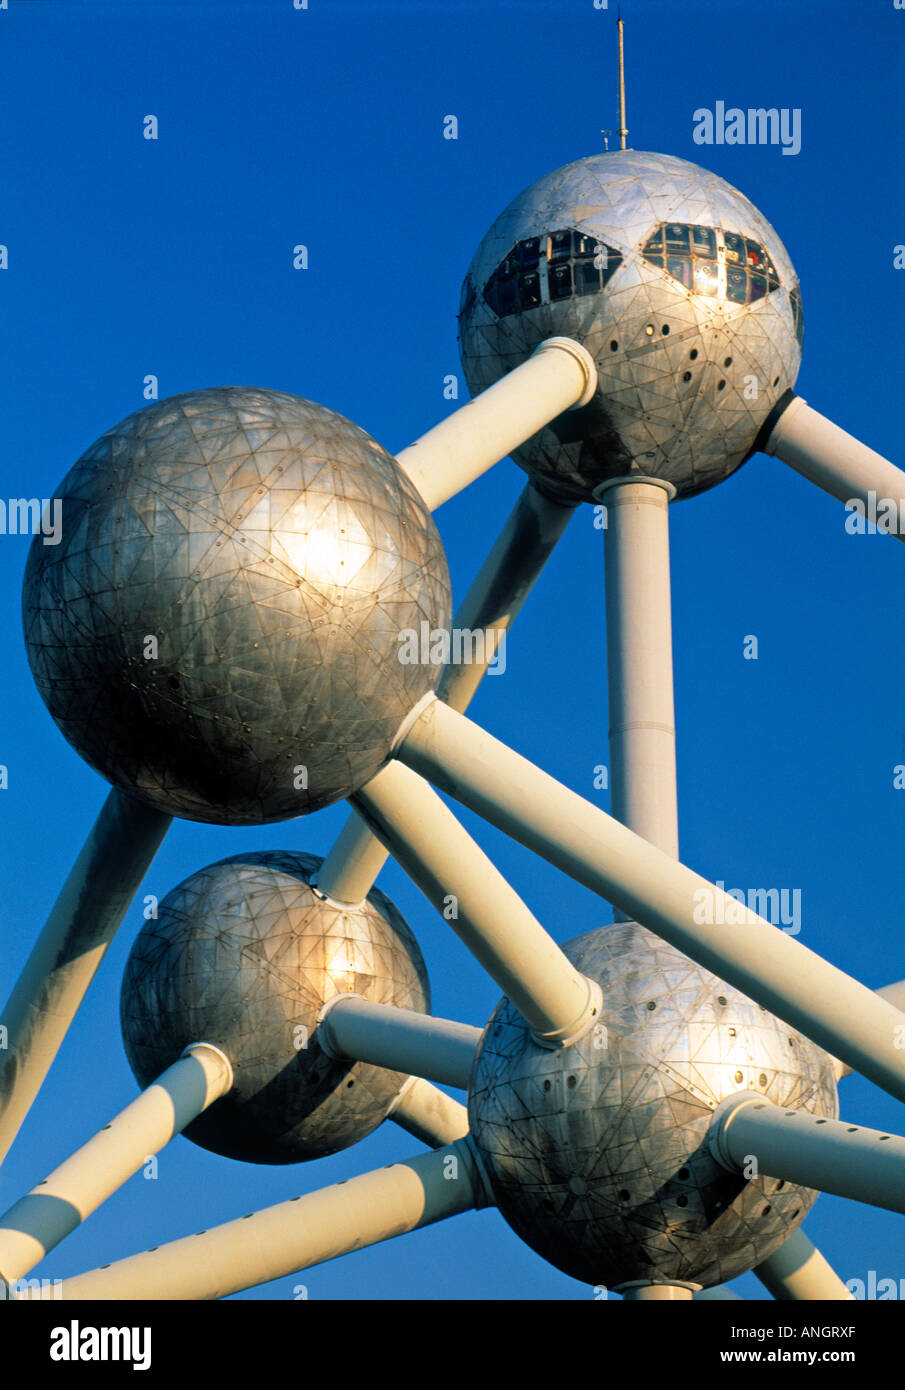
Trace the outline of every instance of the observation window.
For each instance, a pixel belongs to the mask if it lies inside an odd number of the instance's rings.
[[[574,296],[581,296],[600,292],[622,263],[622,253],[574,228],[557,229],[546,236],[526,238],[516,243],[490,277],[484,289],[484,299],[496,315],[501,317],[549,303],[557,303]]]
[[[662,269],[688,289],[711,298],[723,298],[731,303],[744,304],[758,301],[780,287],[779,275],[766,249],[751,238],[703,225],[664,223],[648,236],[642,249],[643,259]]]
[[[665,228],[665,235],[667,252],[680,252],[691,253],[690,238],[691,229],[688,225],[680,224],[667,224]]]

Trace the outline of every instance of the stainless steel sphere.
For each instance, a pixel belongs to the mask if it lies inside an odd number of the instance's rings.
[[[563,948],[579,970],[600,982],[604,1000],[602,1026],[565,1051],[553,1052],[534,1044],[528,1027],[507,999],[501,1001],[486,1027],[476,1059],[469,1096],[470,1128],[501,1212],[518,1235],[547,1260],[575,1278],[608,1287],[643,1279],[719,1284],[744,1272],[770,1255],[804,1218],[818,1194],[769,1177],[746,1179],[729,1174],[714,1160],[705,1139],[715,1106],[735,1091],[755,1090],[779,1106],[835,1117],[837,1113],[833,1061],[807,1039],[636,923],[617,923],[576,938]]]
[[[121,995],[121,1021],[126,1054],[139,1084],[145,1088],[195,1040],[213,1043],[229,1056],[234,1072],[234,1089],[185,1129],[187,1136],[204,1148],[238,1160],[272,1164],[291,1163],[334,1153],[368,1135],[386,1116],[407,1077],[368,1064],[331,1059],[319,1046],[316,1034],[318,1010],[337,993],[355,993],[377,1002],[429,1013],[429,985],[421,952],[403,917],[384,894],[374,888],[362,906],[339,908],[318,898],[310,882],[323,860],[307,854],[270,851],[232,856],[194,873],[161,901],[158,919],[147,922],[135,941],[126,966]]]
[[[41,695],[67,740],[107,780],[165,812],[194,820],[239,825],[278,821],[326,806],[360,787],[378,770],[406,713],[437,680],[438,667],[400,663],[398,635],[402,628],[445,628],[450,616],[449,576],[442,543],[423,500],[391,456],[356,425],[323,406],[277,391],[227,387],[174,396],[137,412],[103,435],[74,466],[62,485],[62,542],[50,547],[37,537],[29,555],[22,603],[28,656]]]
[[[518,195],[495,221],[478,248],[464,282],[459,320],[461,361],[470,391],[475,395],[525,360],[543,339],[561,334],[578,340],[595,358],[599,375],[597,394],[586,407],[563,414],[511,455],[550,490],[570,498],[588,501],[601,481],[637,472],[673,482],[679,498],[698,493],[727,477],[744,461],[772,407],[796,379],[801,359],[802,314],[798,278],[775,230],[743,195],[717,176],[677,157],[620,150],[581,159],[546,176]]]

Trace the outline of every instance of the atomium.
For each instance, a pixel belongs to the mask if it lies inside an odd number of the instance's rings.
[[[236,825],[277,821],[322,808],[366,783],[385,760],[400,722],[438,674],[435,667],[396,661],[400,628],[445,628],[449,618],[449,579],[442,543],[421,498],[391,456],[361,429],[323,406],[277,391],[230,387],[190,392],[147,407],[106,432],[79,460],[62,483],[62,543],[50,548],[36,541],[30,552],[22,599],[28,656],[38,688],[59,728],[82,756],[114,785],[171,815]]]
[[[778,235],[748,199],[716,175],[676,157],[631,151],[615,151],[581,159],[538,180],[513,200],[492,225],[475,254],[463,284],[459,319],[461,360],[470,391],[480,392],[527,358],[541,340],[560,334],[577,340],[594,356],[598,370],[598,389],[591,403],[558,418],[511,455],[518,463],[553,492],[573,500],[590,500],[602,481],[635,473],[672,482],[680,499],[699,493],[726,478],[745,460],[773,406],[795,382],[800,364],[803,322],[798,278]]]
[[[328,1155],[357,1142],[383,1121],[407,1078],[381,1068],[332,1058],[321,1049],[316,1035],[318,1010],[337,993],[355,993],[379,1003],[429,1012],[429,988],[421,950],[403,918],[387,897],[376,888],[359,907],[330,905],[310,886],[322,860],[303,853],[264,851],[233,856],[194,873],[160,901],[158,918],[147,922],[132,947],[121,988],[121,1017],[125,1049],[139,1085],[148,1086],[197,1038],[213,1042],[229,1057],[235,1078],[231,1091],[185,1130],[187,1137],[213,1152],[254,1163],[291,1163]]]
[[[729,1280],[767,1258],[803,1220],[818,1194],[779,1179],[731,1175],[715,1161],[706,1140],[715,1109],[724,1098],[748,1088],[778,1106],[836,1117],[837,1109],[833,1060],[793,1029],[635,923],[617,922],[566,942],[562,950],[581,971],[601,984],[605,1005],[598,1024],[579,1043],[555,1053],[538,1046],[522,1018],[504,998],[482,1035],[469,1090],[470,1126],[498,1207],[517,1234],[550,1262],[579,1280],[611,1287],[637,1279],[711,1286]]]
[[[841,1282],[808,1246],[804,1295],[772,1261],[814,1204],[813,1165],[833,1192],[900,1210],[905,1140],[837,1123],[836,1081],[849,1066],[904,1099],[903,1063],[892,1042],[905,987],[873,993],[748,910],[711,932],[695,914],[699,891],[722,892],[677,860],[674,754],[666,485],[687,498],[728,477],[759,443],[834,495],[905,492],[905,477],[792,395],[801,357],[802,313],[797,275],[776,233],[741,193],[682,159],[623,151],[579,160],[538,181],[499,217],[477,251],[462,289],[461,357],[474,394],[507,376],[508,386],[473,402],[394,459],[356,425],[322,406],[278,392],[227,387],[180,395],[138,412],[99,438],[65,479],[62,545],[31,548],[23,600],[29,661],[49,712],[80,755],[114,785],[7,1012],[11,1043],[0,1069],[0,1153],[4,1154],[89,983],[84,940],[110,942],[173,816],[240,826],[287,819],[351,796],[356,811],[326,860],[286,850],[240,853],[195,872],[169,894],[135,940],[122,984],[121,1017],[126,1054],[144,1093],[141,1123],[124,1111],[47,1180],[68,1211],[87,1213],[143,1160],[146,1130],[160,1144],[160,1121],[148,1091],[179,1095],[184,1132],[199,1145],[233,1159],[281,1165],[332,1154],[360,1140],[390,1115],[432,1151],[281,1205],[180,1242],[74,1277],[75,1296],[161,1296],[218,1297],[478,1206],[495,1204],[516,1234],[552,1265],[586,1282],[684,1298],[755,1268],[788,1296],[844,1298]],[[608,666],[625,679],[624,721],[610,742],[614,769],[645,791],[620,824],[464,718],[477,673],[439,670],[398,660],[400,633],[448,628],[451,590],[442,543],[414,479],[447,467],[437,499],[480,472],[463,441],[498,409],[530,482],[462,606],[471,627],[512,623],[576,503],[615,479],[633,479],[605,543],[619,587],[619,621],[607,625]],[[435,905],[455,903],[455,929],[505,993],[484,1031],[430,1017],[427,973],[414,935],[375,882],[388,844]],[[427,780],[619,908],[658,928],[621,919],[557,947]],[[25,1269],[62,1237],[33,1191],[0,1229],[0,1270]],[[83,1168],[118,1144],[108,1189]],[[429,1082],[468,1087],[468,1112]],[[869,1183],[859,1177],[857,1155],[871,1154]],[[735,1147],[738,1135],[755,1137],[755,1154]]]

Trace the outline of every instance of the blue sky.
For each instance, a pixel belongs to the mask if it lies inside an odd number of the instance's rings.
[[[140,406],[145,375],[158,375],[161,396],[212,385],[251,384],[292,391],[341,411],[395,452],[448,412],[442,379],[458,369],[455,317],[461,280],[482,233],[514,194],[546,171],[603,147],[599,129],[615,127],[615,13],[588,0],[358,3],[330,0],[229,3],[66,3],[14,0],[0,14],[0,240],[10,251],[1,279],[0,497],[52,496],[68,467],[102,431]],[[844,509],[777,462],[759,455],[721,487],[671,509],[681,855],[695,869],[730,886],[775,885],[802,890],[802,942],[873,987],[905,976],[905,909],[901,887],[905,792],[893,789],[893,766],[905,762],[905,552],[889,538],[846,535]],[[893,270],[894,245],[905,240],[901,99],[905,17],[890,0],[685,3],[625,0],[630,145],[702,162],[746,193],[778,230],[800,274],[807,327],[799,394],[887,457],[901,460],[903,271]],[[601,538],[589,507],[577,513],[508,643],[506,674],[486,681],[470,712],[482,725],[607,810],[592,771],[608,758]],[[107,790],[54,729],[29,676],[18,614],[27,538],[0,535],[0,761],[9,767],[9,788],[0,792],[0,997],[7,995]],[[303,1167],[268,1169],[221,1160],[178,1138],[162,1155],[156,1182],[137,1176],[37,1271],[58,1278],[413,1153],[417,1143],[388,1124],[350,1151]],[[489,1210],[345,1258],[240,1297],[289,1299],[301,1278],[313,1299],[589,1299],[590,1290],[545,1265]],[[2,1210],[136,1094],[117,1030],[119,979],[142,913],[133,906],[0,1178]],[[142,891],[162,895],[200,865],[249,847],[327,852],[346,815],[341,805],[307,819],[245,832],[180,822],[167,838]],[[499,992],[393,864],[379,881],[407,915],[428,959],[436,1013],[483,1025]],[[843,1277],[904,1277],[902,1217],[823,1196],[804,1227]],[[561,941],[611,919],[608,906],[465,813],[462,818],[555,937]],[[437,513],[458,599],[463,595],[525,479],[508,460]],[[716,103],[801,108],[802,150],[693,144],[693,111]],[[852,1077],[840,1087],[843,1116],[901,1133],[901,1107],[870,1084]],[[309,246],[309,270],[292,271],[295,244]],[[759,660],[742,659],[745,635],[759,636]],[[459,118],[458,141],[441,138],[445,114]],[[158,141],[141,137],[146,114],[159,117]],[[735,1284],[746,1297],[765,1296],[748,1275]]]

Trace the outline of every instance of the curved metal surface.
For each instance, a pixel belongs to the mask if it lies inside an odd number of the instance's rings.
[[[147,922],[133,945],[122,982],[121,1017],[126,1053],[140,1086],[148,1086],[193,1040],[202,1037],[225,1051],[234,1069],[234,1089],[184,1130],[187,1136],[203,1147],[232,1158],[265,1163],[296,1162],[336,1152],[370,1133],[387,1115],[408,1076],[363,1063],[330,1057],[317,1043],[317,1016],[324,1003],[338,993],[355,993],[373,1001],[427,1013],[430,1007],[426,969],[414,936],[392,902],[376,888],[361,905],[332,905],[319,898],[309,882],[323,861],[314,855],[264,850],[231,857],[197,871],[161,900],[158,919]]]
[[[511,456],[532,475],[573,500],[591,500],[594,487],[606,479],[637,472],[673,482],[681,499],[719,483],[743,462],[771,408],[796,379],[800,363],[800,290],[795,270],[776,232],[747,198],[719,177],[680,158],[637,151],[614,151],[580,159],[543,177],[516,197],[493,223],[477,250],[463,285],[459,349],[469,390],[476,394],[521,363],[543,339],[560,334],[577,340],[593,354],[598,370],[598,388],[589,406],[562,415]],[[732,303],[722,294],[700,292],[695,279],[690,288],[642,253],[652,233],[667,223],[711,229],[756,242],[775,271],[780,287],[751,303]],[[552,298],[556,251],[548,237],[570,229],[606,248],[601,289]],[[495,277],[517,245],[529,243],[539,238],[539,287],[524,297],[543,301],[514,311],[497,299]],[[724,286],[729,247],[721,244],[715,261]]]
[[[835,1117],[837,1110],[832,1059],[791,1028],[637,924],[628,921],[601,928],[567,942],[563,950],[581,971],[600,982],[604,999],[602,1027],[562,1053],[547,1052],[532,1042],[527,1026],[505,998],[496,1008],[479,1047],[468,1100],[471,1132],[501,1212],[519,1236],[546,1259],[575,1278],[611,1287],[636,1279],[720,1284],[764,1261],[808,1213],[817,1193],[769,1178],[728,1175],[713,1158],[706,1137],[718,1102],[741,1088],[757,1090],[777,1105]]]
[[[225,824],[255,824],[282,820],[327,806],[367,782],[384,762],[401,719],[440,676],[437,666],[400,662],[400,630],[447,627],[450,615],[449,577],[443,547],[426,505],[391,456],[361,429],[323,406],[277,391],[228,386],[171,397],[129,416],[90,447],[63,481],[62,541],[58,546],[32,545],[22,598],[28,656],[38,688],[59,728],[87,762],[116,786],[170,815]]]

